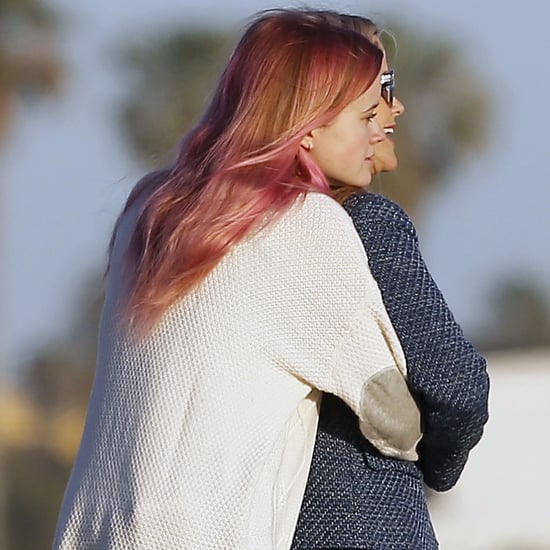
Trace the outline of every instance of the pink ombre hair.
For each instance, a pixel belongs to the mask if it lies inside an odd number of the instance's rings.
[[[239,242],[269,214],[273,219],[287,210],[299,196],[309,191],[331,194],[327,179],[299,143],[309,131],[327,123],[372,84],[380,69],[382,54],[368,39],[356,32],[331,24],[321,11],[276,10],[262,13],[246,30],[223,72],[210,105],[196,127],[184,138],[177,160],[172,167],[147,176],[135,187],[117,224],[111,243],[111,251],[121,217],[139,198],[144,200],[124,261],[126,273],[130,278],[126,309],[128,319],[146,329],[151,328],[168,307],[199,284],[233,246]]]

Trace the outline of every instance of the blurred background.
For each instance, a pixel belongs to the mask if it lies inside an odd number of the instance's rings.
[[[78,444],[94,369],[96,326],[101,304],[106,248],[114,220],[131,188],[145,171],[161,165],[204,107],[211,88],[247,18],[260,9],[298,4],[242,0],[235,7],[219,0],[147,2],[143,0],[0,0],[0,199],[2,218],[2,290],[3,320],[0,381],[0,549],[49,549],[62,496]],[[550,39],[547,28],[550,4],[535,0],[525,0],[514,10],[500,8],[497,2],[456,2],[387,0],[368,2],[309,2],[309,6],[337,9],[369,16],[396,37],[387,43],[390,63],[397,71],[397,94],[407,107],[395,133],[401,163],[397,173],[377,178],[373,188],[399,201],[416,221],[426,261],[467,335],[487,355],[492,382],[491,420],[457,487],[444,495],[429,495],[434,522],[443,549],[550,549],[550,475],[545,465],[550,451],[550,252],[550,169],[549,158]]]

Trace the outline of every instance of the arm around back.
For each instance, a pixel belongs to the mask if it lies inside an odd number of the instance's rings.
[[[426,266],[420,251],[415,228],[408,216],[398,205],[384,197],[369,193],[351,196],[344,205],[353,220],[367,253],[372,273],[379,285],[386,308],[400,341],[407,360],[407,377],[409,386],[421,409],[424,434],[419,446],[419,464],[428,486],[437,491],[447,490],[456,483],[464,467],[470,451],[480,439],[488,416],[488,396],[489,384],[485,360],[465,337]]]
[[[284,319],[283,325],[273,326],[270,340],[277,343],[279,330],[288,343],[281,354],[288,358],[284,362],[296,377],[321,390],[338,396],[348,404],[359,418],[362,432],[383,454],[409,460],[418,459],[416,447],[421,435],[418,408],[408,390],[405,378],[405,362],[401,346],[386,312],[378,286],[371,273],[363,246],[349,217],[340,205],[330,197],[316,193],[309,193],[302,206],[298,205],[262,239],[261,268],[271,274],[271,291],[261,297],[264,311],[273,309],[269,319]],[[308,361],[288,356],[288,349],[299,350],[299,354],[313,354]],[[269,281],[264,275],[264,287]],[[300,289],[298,295],[291,289]]]

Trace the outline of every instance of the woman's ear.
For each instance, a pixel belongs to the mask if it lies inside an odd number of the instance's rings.
[[[307,135],[303,137],[300,143],[301,147],[309,152],[313,149],[313,137],[310,132]]]

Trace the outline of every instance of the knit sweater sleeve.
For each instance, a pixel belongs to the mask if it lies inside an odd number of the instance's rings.
[[[431,276],[421,255],[414,225],[400,206],[383,197],[368,193],[351,197],[344,206],[352,218],[367,252],[372,272],[380,287],[387,311],[401,342],[407,361],[409,387],[419,403],[422,415],[424,435],[419,447],[419,464],[428,486],[439,491],[447,490],[456,483],[466,463],[469,452],[480,440],[488,415],[488,396],[489,384],[485,360],[465,337],[461,328],[454,318],[439,288]]]
[[[288,349],[297,348],[296,360],[291,358],[282,362],[293,374],[315,388],[336,395],[345,401],[358,416],[363,435],[384,454],[408,460],[417,460],[416,446],[421,436],[419,410],[407,387],[405,361],[399,341],[386,312],[378,286],[370,271],[364,249],[351,220],[342,207],[331,198],[318,194],[310,194],[300,212],[287,218],[276,233],[265,240],[266,253],[262,258],[262,269],[278,274],[270,279],[276,282],[264,303],[265,308],[273,307],[272,319],[283,319],[271,332],[270,341],[277,343],[277,331],[282,330],[289,343],[284,347],[287,359]]]

